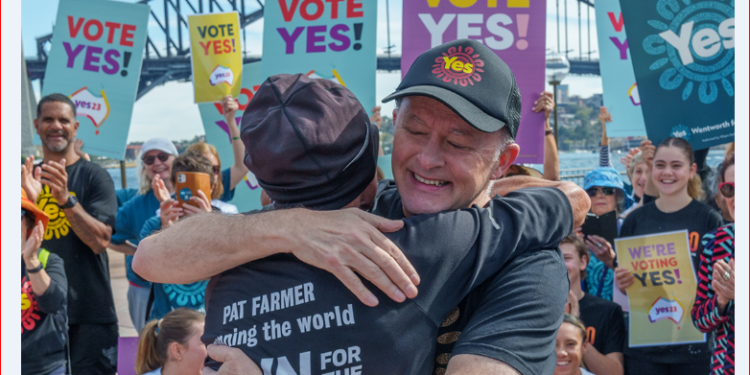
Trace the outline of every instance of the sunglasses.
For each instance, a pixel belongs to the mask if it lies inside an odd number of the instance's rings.
[[[21,216],[23,219],[26,215],[26,211],[23,209],[21,209]]]
[[[593,187],[586,190],[587,194],[591,197],[595,197],[597,194],[597,192],[601,192],[603,196],[610,196],[615,194],[616,189],[611,187]]]
[[[212,166],[214,175],[215,174],[221,174],[221,166],[219,165],[216,165]]]
[[[166,162],[169,158],[171,154],[164,153],[160,153],[155,156],[153,155],[144,156],[142,159],[143,163],[148,166],[153,165],[156,159],[158,158],[162,163]]]
[[[725,182],[721,184],[720,183],[719,189],[722,195],[727,198],[733,198],[735,194],[735,184],[732,182]]]

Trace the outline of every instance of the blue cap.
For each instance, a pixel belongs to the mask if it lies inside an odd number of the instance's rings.
[[[629,208],[634,203],[631,197],[627,193],[624,188],[624,183],[619,173],[613,167],[599,167],[586,173],[584,180],[584,190],[587,190],[593,187],[609,187],[617,189],[621,191],[624,198],[625,198],[624,209]]]

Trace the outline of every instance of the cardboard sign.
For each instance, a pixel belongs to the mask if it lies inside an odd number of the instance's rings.
[[[195,102],[202,103],[219,101],[227,95],[231,94],[235,97],[239,96],[242,76],[242,60],[239,35],[240,29],[239,16],[237,12],[196,15],[188,16],[191,45],[191,62]]]
[[[279,0],[267,2],[264,9],[263,60],[262,79],[277,74],[294,74],[303,73],[314,78],[330,79],[346,87],[353,92],[368,113],[375,104],[375,88],[377,60],[376,56],[377,2],[368,0]]]
[[[59,6],[42,93],[43,96],[53,93],[61,93],[70,97],[75,106],[79,127],[76,136],[84,141],[84,151],[90,154],[122,160],[124,158],[132,113],[139,83],[144,48],[146,39],[149,10],[148,5],[104,0],[61,0]],[[37,134],[34,139],[35,144],[42,144]]]
[[[598,0],[595,7],[599,49],[600,71],[602,80],[604,104],[612,116],[613,121],[607,124],[608,135],[612,137],[622,137],[645,136],[646,133],[638,88],[629,50],[629,41],[627,37],[619,0]]]
[[[545,87],[545,51],[546,1],[512,0],[404,0],[401,69],[404,76],[419,55],[433,47],[453,40],[467,38],[481,41],[496,52],[501,59],[506,62],[513,72],[521,93],[523,106],[521,114],[521,122],[516,141],[522,148],[516,163],[543,163],[544,155],[544,114],[532,112],[533,105]]]
[[[207,143],[214,145],[218,150],[222,165],[222,170],[228,168],[233,164],[234,156],[232,148],[232,141],[226,121],[223,115],[221,102],[198,104],[205,131]],[[260,201],[261,189],[253,173],[249,171],[246,177],[236,186],[234,198],[229,202],[237,206],[240,213],[262,208]],[[261,62],[257,62],[244,65],[243,70],[240,93],[237,97],[240,105],[236,115],[236,123],[240,126],[243,113],[261,83]]]
[[[690,312],[694,303],[697,285],[696,278],[692,265],[687,230],[643,236],[615,239],[619,265],[632,273],[635,280],[634,284],[627,289],[630,309],[629,337],[630,347],[683,344],[688,343],[705,342],[705,335],[696,329],[691,320]]]

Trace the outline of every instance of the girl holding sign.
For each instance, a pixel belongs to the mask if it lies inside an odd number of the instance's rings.
[[[694,162],[692,146],[682,138],[668,138],[655,148],[650,141],[643,141],[642,146],[643,158],[651,168],[646,191],[652,186],[658,193],[658,197],[655,201],[645,204],[628,215],[621,226],[620,237],[641,236],[683,230],[687,230],[690,238],[691,258],[694,270],[698,270],[700,261],[699,238],[721,225],[721,217],[719,213],[697,200],[702,196],[701,182],[696,173],[697,167]],[[626,348],[626,363],[627,373],[633,374],[652,375],[703,375],[708,374],[711,350],[708,343]],[[615,271],[617,284],[623,293],[627,293],[626,289],[637,281],[627,269],[619,267]]]
[[[734,287],[735,283],[734,270],[734,238],[735,224],[731,223],[705,235],[703,241],[704,250],[701,255],[701,262],[695,303],[692,310],[692,320],[697,329],[705,333],[716,331],[716,338],[711,363],[711,374],[723,374],[734,373],[734,311]],[[732,154],[723,164],[721,176],[720,193],[725,201],[729,215],[734,221],[734,155]]]

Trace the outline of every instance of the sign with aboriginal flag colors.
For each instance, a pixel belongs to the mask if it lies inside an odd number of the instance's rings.
[[[375,89],[377,60],[376,55],[377,1],[368,0],[274,0],[266,2],[264,12],[263,64],[262,75],[263,79],[278,74],[294,74],[303,73],[314,78],[329,79],[346,87],[353,92],[368,112],[375,104]]]
[[[632,64],[630,51],[619,0],[597,0],[595,7],[600,59],[600,69],[602,80],[604,104],[612,116],[612,122],[607,125],[607,132],[610,137],[622,137],[645,136],[646,133],[638,88]]]
[[[687,140],[694,150],[703,150],[712,146],[734,142],[735,126],[735,1],[709,0],[645,0],[641,1],[624,0],[620,2],[641,103],[648,138],[656,144],[669,137],[678,137]]]
[[[237,12],[208,14],[188,16],[191,46],[191,62],[195,103],[203,103],[221,101],[223,97],[230,94],[235,97],[239,96],[241,87],[242,75],[242,59],[239,34],[240,30],[239,16]]]
[[[84,141],[84,150],[90,154],[120,160],[124,157],[133,108],[139,83],[144,47],[146,41],[149,6],[144,4],[134,4],[105,0],[60,0],[43,87],[42,94],[60,93],[70,97],[76,107],[77,117],[80,124],[76,136]],[[40,144],[39,138],[35,135],[35,143]]]
[[[630,347],[683,344],[688,343],[705,342],[705,335],[696,329],[691,320],[690,313],[695,300],[697,284],[691,261],[687,230],[650,235],[615,239],[616,247],[620,266],[631,272],[634,278],[634,284],[627,289],[630,308],[629,339]]]
[[[544,153],[544,114],[532,112],[534,102],[538,99],[545,86],[545,59],[546,1],[528,0],[410,0],[403,3],[402,57],[401,62],[402,76],[406,73],[418,56],[429,49],[450,41],[467,38],[480,41],[493,50],[512,70],[521,92],[523,107],[521,115],[521,122],[516,141],[522,148],[516,163],[543,163]],[[454,83],[464,85],[474,83],[467,80],[455,80]],[[451,79],[451,75],[445,75],[446,82]]]
[[[207,143],[214,145],[218,150],[223,170],[228,168],[233,164],[234,156],[231,137],[228,126],[224,117],[221,102],[203,103],[198,105],[205,131]],[[240,213],[262,208],[260,200],[262,190],[251,171],[243,179],[236,187],[234,197],[230,202],[236,206]],[[236,121],[239,127],[244,111],[261,83],[261,62],[245,64],[242,71],[242,80],[240,93],[237,97],[239,108],[236,114]]]

